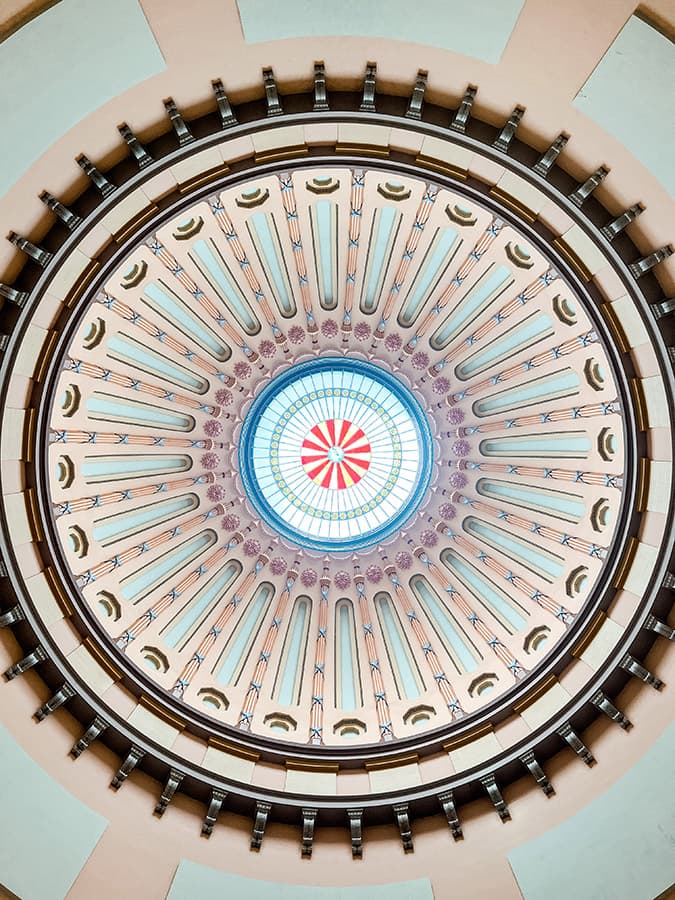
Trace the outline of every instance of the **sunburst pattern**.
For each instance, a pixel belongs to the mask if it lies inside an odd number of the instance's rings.
[[[621,506],[623,459],[621,412],[611,366],[581,300],[534,245],[477,203],[432,184],[373,171],[306,169],[232,189],[197,205],[139,246],[91,304],[68,350],[52,409],[49,466],[56,527],[74,578],[120,650],[149,670],[166,691],[228,723],[263,732],[277,727],[291,740],[330,743],[355,734],[370,742],[445,724],[476,710],[535,667],[575,618],[600,575]],[[379,376],[346,407],[334,396],[300,405],[302,365],[324,371],[330,358]],[[374,425],[373,404],[397,419],[377,393],[380,385],[401,405],[398,450],[390,421]],[[272,487],[292,475],[299,505],[283,507]],[[405,436],[407,428],[428,430],[428,466]],[[255,443],[251,422],[269,414],[269,442]],[[286,413],[296,422],[285,441],[275,429]],[[269,469],[269,499],[251,489],[254,476],[265,489]],[[243,201],[254,188],[264,200],[253,208]],[[292,472],[281,457],[292,452]]]

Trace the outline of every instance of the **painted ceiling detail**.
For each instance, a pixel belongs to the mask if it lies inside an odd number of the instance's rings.
[[[424,181],[365,170],[307,168],[257,179],[198,203],[139,245],[89,306],[68,349],[52,405],[48,471],[57,530],[74,579],[118,648],[174,696],[232,725],[257,731],[282,730],[290,740],[333,743],[354,735],[333,728],[347,714],[358,714],[365,726],[355,739],[371,742],[450,722],[475,710],[534,669],[564,634],[601,575],[622,502],[623,462],[621,410],[611,364],[581,299],[535,246],[482,206]],[[433,711],[410,721],[406,712],[420,701]],[[325,198],[309,188],[328,179],[336,188]],[[470,224],[458,228],[446,210],[460,208]],[[255,194],[262,202],[243,207],[237,199]],[[595,529],[591,518],[600,505],[605,512]],[[536,650],[527,640],[537,630]]]
[[[412,820],[440,811],[456,840],[463,836],[458,807],[485,792],[502,822],[511,817],[502,788],[526,771],[548,798],[555,793],[541,765],[563,746],[593,764],[583,731],[598,714],[630,729],[617,695],[630,675],[657,690],[663,682],[642,663],[657,635],[675,641],[668,619],[672,541],[672,376],[661,326],[673,310],[652,271],[671,251],[666,246],[642,258],[625,229],[642,211],[640,203],[613,219],[592,195],[608,167],[579,184],[557,165],[564,135],[541,156],[515,136],[523,107],[518,106],[501,130],[472,118],[473,85],[454,111],[424,101],[424,78],[418,77],[410,100],[389,95],[379,114],[375,64],[367,65],[362,97],[327,91],[324,65],[317,62],[312,92],[281,97],[271,68],[264,70],[264,99],[231,107],[221,81],[212,82],[218,112],[188,123],[171,99],[164,100],[173,131],[141,147],[130,130],[120,132],[134,155],[105,173],[81,157],[92,186],[69,210],[45,190],[40,197],[58,219],[39,245],[12,232],[11,240],[29,259],[13,285],[0,284],[3,418],[0,627],[11,625],[24,654],[4,673],[9,681],[35,666],[52,694],[34,714],[39,722],[63,706],[85,727],[70,753],[76,758],[98,739],[120,760],[110,782],[118,790],[138,767],[163,783],[155,811],[161,817],[178,790],[207,804],[201,832],[209,836],[222,809],[252,816],[251,848],[258,851],[269,819],[302,825],[302,856],[311,856],[315,824],[348,827],[354,859],[363,856],[363,824],[394,822],[405,851],[413,850]],[[95,252],[93,237],[108,229],[111,239]]]

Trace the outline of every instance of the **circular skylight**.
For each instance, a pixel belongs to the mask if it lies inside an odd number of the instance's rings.
[[[360,360],[330,357],[299,364],[273,379],[257,397],[245,419],[239,443],[240,469],[248,498],[270,527],[294,543],[321,551],[351,551],[370,546],[397,532],[423,500],[431,476],[432,454],[431,434],[424,412],[411,392],[397,379],[375,365]]]

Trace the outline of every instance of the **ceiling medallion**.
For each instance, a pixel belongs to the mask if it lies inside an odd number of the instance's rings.
[[[240,470],[246,493],[253,506],[274,531],[299,546],[324,552],[352,552],[371,547],[398,533],[425,498],[432,471],[433,453],[431,432],[423,408],[402,382],[378,366],[358,359],[326,356],[292,367],[269,382],[246,413],[238,447]]]

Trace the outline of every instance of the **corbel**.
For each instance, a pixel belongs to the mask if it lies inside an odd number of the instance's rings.
[[[480,779],[481,783],[487,791],[488,795],[494,806],[502,822],[510,821],[511,817],[507,805],[503,798],[500,790],[498,786],[494,775],[489,775]]]
[[[155,807],[154,812],[157,816],[162,816],[174,796],[184,777],[184,773],[172,768],[170,769],[168,777],[158,802]]]
[[[111,787],[117,790],[122,785],[129,775],[136,767],[145,755],[145,751],[135,745],[132,745],[124,761],[118,769],[111,782]]]
[[[671,245],[667,245],[652,252],[652,253],[629,265],[629,269],[634,278],[637,280],[648,271],[669,257],[673,254],[673,249]]]
[[[265,68],[262,70],[263,78],[263,84],[265,92],[265,99],[267,107],[267,117],[282,115],[283,109],[279,98],[276,80],[272,68]]]
[[[630,654],[626,654],[618,665],[626,671],[643,682],[651,686],[656,690],[660,690],[663,685],[662,680],[655,676],[635,659]]]
[[[314,96],[313,111],[324,111],[329,109],[327,97],[327,89],[325,67],[323,61],[318,61],[314,63]]]
[[[658,319],[663,318],[675,312],[675,298],[669,298],[650,305],[650,308],[655,318]]]
[[[194,137],[191,131],[177,107],[173,98],[165,98],[163,102],[165,109],[178,140],[179,146],[183,146],[194,141]]]
[[[213,788],[211,792],[211,796],[207,812],[204,818],[201,830],[202,836],[210,837],[223,804],[227,796],[227,792]]]
[[[83,220],[68,208],[49,192],[45,190],[40,193],[39,198],[68,228],[71,231],[75,230],[82,222]]]
[[[591,699],[592,704],[620,726],[623,730],[627,730],[632,727],[632,723],[625,717],[602,691],[597,691]]]
[[[408,118],[420,120],[428,76],[427,70],[419,70],[417,76],[405,115]]]
[[[24,614],[19,604],[17,604],[10,608],[0,615],[0,628],[12,625],[24,619]],[[2,294],[1,289],[0,291],[0,297]]]
[[[80,168],[81,168],[104,198],[108,197],[116,190],[115,185],[112,184],[88,158],[85,154],[81,154],[75,159]]]
[[[642,203],[636,203],[619,216],[613,220],[601,229],[602,235],[610,242],[643,212],[646,209]]]
[[[361,111],[376,112],[375,100],[376,80],[376,63],[368,62],[366,68],[363,84],[363,89],[362,100],[360,106]]]
[[[10,286],[0,282],[0,297],[12,303],[21,308],[25,305],[29,297],[29,292],[20,291]]]
[[[463,831],[454,800],[454,796],[453,791],[448,791],[436,796],[444,813],[451,831],[454,840],[458,840],[463,838]]]
[[[96,716],[92,722],[76,743],[73,746],[70,751],[70,755],[76,760],[91,744],[95,740],[108,728],[109,723],[100,716]]]
[[[645,621],[644,627],[649,630],[653,631],[658,635],[671,641],[675,641],[675,629],[658,619],[653,615],[649,615]]]
[[[606,166],[602,165],[582,184],[573,192],[568,195],[568,199],[578,207],[581,207],[586,200],[596,189],[608,175],[610,170]]]
[[[469,85],[466,90],[459,107],[450,124],[450,128],[461,133],[465,132],[475,97],[477,93],[477,86]]]
[[[155,162],[128,125],[127,123],[122,123],[118,128],[119,133],[129,148],[137,163],[140,169],[143,169]]]
[[[47,657],[45,652],[41,645],[37,645],[31,652],[18,662],[10,667],[4,672],[4,676],[7,681],[11,680],[22,674],[26,671],[39,663],[44,661]]]
[[[224,89],[224,85],[220,79],[212,80],[212,87],[214,92],[222,130],[235,125],[238,121],[233,111],[228,97]]]
[[[525,112],[525,108],[520,106],[516,106],[492,145],[496,149],[503,153],[507,153],[518,126]]]
[[[301,854],[302,858],[311,858],[313,847],[314,833],[318,810],[314,808],[302,808],[302,819],[303,823],[302,832],[302,843]]]
[[[362,825],[363,809],[348,809],[347,814],[349,820],[352,852],[352,859],[361,859],[363,855],[363,846]]]
[[[588,766],[592,766],[595,762],[595,758],[583,742],[572,729],[571,724],[568,723],[561,728],[557,732],[560,736]]]
[[[53,258],[53,254],[43,248],[38,246],[24,237],[20,236],[15,231],[10,231],[8,235],[8,240],[21,251],[43,268],[46,267]]]
[[[569,139],[568,135],[561,133],[547,150],[540,158],[534,166],[533,170],[543,177],[547,178],[553,166],[556,162],[558,157],[566,145]]]
[[[64,683],[48,701],[44,704],[35,712],[34,717],[40,722],[53,713],[57,709],[66,703],[70,699],[75,696],[75,691],[69,684]]]
[[[394,815],[398,826],[403,847],[404,853],[414,852],[414,847],[412,837],[412,833],[409,815],[409,809],[408,804],[398,804],[393,806]]]
[[[266,827],[271,809],[271,804],[258,801],[256,803],[255,814],[250,845],[251,850],[260,850]]]
[[[544,793],[548,797],[552,796],[555,792],[550,782],[544,772],[541,766],[537,760],[533,751],[532,750],[520,757],[520,759]]]

